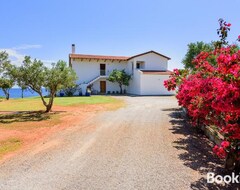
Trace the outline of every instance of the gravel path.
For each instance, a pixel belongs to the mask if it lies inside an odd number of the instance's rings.
[[[86,189],[100,189],[104,190],[113,189],[170,189],[190,189],[191,183],[198,180],[201,177],[198,172],[185,165],[183,160],[179,159],[179,154],[184,153],[185,149],[177,149],[174,145],[174,141],[180,138],[184,138],[184,134],[175,134],[170,130],[172,126],[170,115],[177,106],[177,100],[173,97],[120,97],[125,99],[127,103],[126,107],[120,109],[115,111],[110,111],[99,113],[80,126],[74,126],[58,133],[52,136],[47,141],[39,143],[33,149],[6,162],[0,166],[0,189],[3,190],[42,190],[63,189],[70,190],[75,189],[79,190]]]

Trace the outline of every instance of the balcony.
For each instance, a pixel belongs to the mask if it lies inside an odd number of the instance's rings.
[[[106,70],[100,70],[100,76],[106,76]]]

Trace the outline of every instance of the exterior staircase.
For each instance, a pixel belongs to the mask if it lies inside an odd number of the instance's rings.
[[[87,83],[83,83],[79,85],[82,91],[83,95],[87,94],[86,93],[87,87],[95,82],[100,79],[106,79],[109,77],[105,75],[100,75],[96,77],[91,80]]]
[[[98,80],[101,79],[105,79],[108,77],[105,75],[100,75],[96,77],[87,83],[85,84],[88,86],[92,84]]]

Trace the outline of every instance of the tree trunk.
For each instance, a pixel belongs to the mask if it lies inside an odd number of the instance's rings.
[[[10,94],[8,92],[6,95],[6,99],[9,100],[10,96]]]
[[[22,87],[21,91],[22,91],[21,97],[23,98],[23,94],[24,90]]]
[[[44,106],[46,107],[46,110],[48,110],[48,105],[44,99],[44,96],[43,98],[42,93],[36,92],[39,94]],[[48,112],[50,111],[45,111]]]
[[[122,94],[122,85],[121,84],[119,85],[120,89],[120,94]]]
[[[46,108],[46,111],[45,112],[47,113],[51,111],[52,105],[50,104],[48,104]]]
[[[2,89],[5,95],[6,100],[9,100],[10,96],[9,90],[5,89]]]
[[[48,105],[46,107],[46,111],[47,113],[53,110],[52,109],[54,98],[54,96],[55,92],[54,94],[50,94],[50,97]]]

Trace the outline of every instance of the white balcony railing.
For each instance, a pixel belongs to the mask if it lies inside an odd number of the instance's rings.
[[[100,70],[100,76],[105,76],[106,74],[106,70]]]

